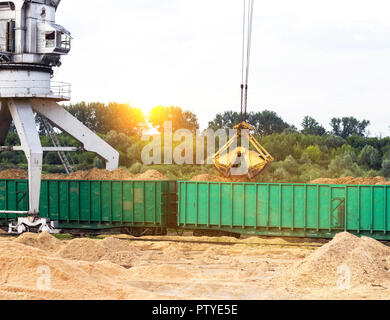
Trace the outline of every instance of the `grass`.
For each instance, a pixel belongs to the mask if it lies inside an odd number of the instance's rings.
[[[75,237],[73,235],[69,234],[53,234],[54,237],[60,240],[71,240]]]
[[[54,237],[60,240],[71,240],[77,238],[78,238],[71,234],[65,233],[67,234],[53,234]],[[85,233],[84,238],[93,239],[102,240],[107,236],[101,235],[97,235],[99,236],[86,234]]]

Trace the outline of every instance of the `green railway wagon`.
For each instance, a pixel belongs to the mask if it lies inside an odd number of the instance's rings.
[[[40,216],[49,218],[54,221],[58,221],[60,229],[95,229],[130,228],[165,228],[169,225],[176,224],[177,219],[176,198],[177,190],[176,181],[85,181],[63,180],[43,180],[41,184],[40,203]],[[15,211],[28,211],[28,180],[0,180],[0,210]],[[8,225],[8,221],[18,217],[14,214],[0,214],[0,222],[3,226]]]
[[[193,182],[179,181],[178,186],[178,226],[187,229],[200,229],[211,232],[215,230],[243,234],[267,236],[283,236],[331,238],[338,232],[346,231],[358,235],[366,235],[381,240],[390,240],[390,186],[352,185],[277,184],[200,182]]]

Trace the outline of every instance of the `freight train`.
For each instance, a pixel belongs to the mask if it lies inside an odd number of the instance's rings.
[[[356,235],[366,235],[381,240],[390,240],[390,186],[370,185],[334,185],[245,183],[174,181],[84,181],[62,180],[43,180],[41,184],[40,203],[40,217],[47,218],[56,223],[57,227],[66,233],[81,232],[97,233],[103,230],[119,230],[137,236],[149,234],[166,235],[169,229],[194,231],[194,235],[220,236],[227,235],[239,237],[241,235],[332,238],[338,232],[346,231]],[[28,207],[28,180],[0,180],[0,211],[26,211]],[[17,214],[0,214],[0,226],[6,229],[10,222],[18,218]]]

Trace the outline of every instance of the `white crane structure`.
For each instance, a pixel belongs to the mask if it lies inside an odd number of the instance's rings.
[[[39,231],[52,231],[55,227],[55,222],[39,217],[39,205],[43,152],[48,151],[65,152],[78,150],[76,148],[56,146],[44,149],[41,145],[35,119],[35,113],[82,143],[84,150],[94,152],[104,160],[109,171],[118,168],[119,153],[65,110],[58,102],[70,100],[71,89],[69,84],[52,82],[53,68],[61,66],[60,57],[69,53],[71,46],[71,34],[63,27],[55,23],[56,10],[61,0],[14,0],[12,1],[0,1],[0,151],[24,151],[28,164],[29,192],[29,210],[25,212],[18,212],[0,211],[0,213],[12,213],[20,215],[16,224],[10,226],[10,230],[22,233],[30,228],[35,228]],[[6,137],[13,121],[20,139],[21,145],[17,147],[5,146]]]

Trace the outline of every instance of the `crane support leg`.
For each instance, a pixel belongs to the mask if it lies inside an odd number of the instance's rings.
[[[111,171],[118,168],[119,160],[119,153],[92,131],[85,126],[62,107],[53,101],[50,101],[38,99],[32,99],[30,100],[33,110],[39,114],[45,117],[49,120],[56,126],[69,134],[74,138],[83,144],[84,149],[87,151],[94,152],[106,161],[106,169]]]
[[[8,102],[8,108],[13,120],[21,142],[21,147],[25,154],[28,162],[29,182],[29,213],[33,215],[39,213],[39,202],[41,182],[43,152],[36,126],[34,115],[28,99],[20,99],[14,100],[10,99]]]
[[[12,120],[12,118],[8,108],[7,101],[8,100],[2,100],[4,101],[0,101],[0,146],[4,146],[5,145],[5,141],[7,137],[10,127]]]

